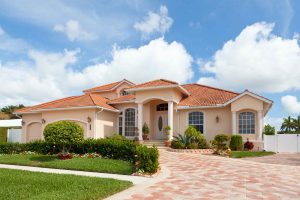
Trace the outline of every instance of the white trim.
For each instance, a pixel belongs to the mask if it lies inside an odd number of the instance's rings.
[[[206,115],[205,111],[201,110],[194,110],[190,111],[186,113],[186,129],[189,125],[189,114],[193,112],[202,112],[203,114],[203,133],[202,133],[205,137],[205,138],[207,137],[206,128]]]
[[[129,106],[125,106],[127,107],[123,107],[120,111],[119,109],[119,112],[122,112],[122,136],[126,137],[127,138],[134,138],[137,136],[125,136],[125,113],[126,109],[130,109],[131,108],[135,110],[135,127],[137,127],[137,113],[138,115],[137,110],[139,110],[135,107]],[[116,116],[118,117],[118,123],[119,121],[119,116],[121,115]],[[119,127],[119,122],[118,124],[118,129]]]
[[[135,101],[136,104],[140,103],[144,103],[149,101],[150,100],[156,100],[157,99],[167,102],[171,101],[176,103],[177,105],[179,102],[172,99],[167,99],[162,97],[156,96],[150,96],[152,97],[148,97],[146,98],[141,101]]]
[[[117,104],[130,103],[135,103],[135,100],[129,100],[129,101],[115,102],[108,102],[108,104]]]
[[[128,92],[132,92],[141,91],[148,90],[163,89],[174,88],[178,88],[185,94],[189,96],[191,94],[188,91],[181,86],[179,85],[168,85],[166,86],[158,86],[146,87],[138,88],[134,88],[124,89]]]
[[[39,113],[45,111],[49,111],[64,110],[72,110],[85,109],[89,109],[94,108],[101,109],[113,112],[119,112],[119,110],[113,110],[109,109],[99,106],[83,106],[81,107],[76,107],[60,108],[54,108],[42,109],[36,110],[29,112],[17,113],[20,114],[24,114]]]
[[[222,104],[217,104],[219,105],[211,106],[179,106],[175,107],[179,110],[192,109],[202,109],[213,108],[217,108],[226,107]]]

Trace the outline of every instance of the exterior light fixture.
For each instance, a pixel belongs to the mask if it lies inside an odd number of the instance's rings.
[[[41,120],[43,125],[44,124],[46,123],[46,120],[44,118]]]
[[[220,120],[218,115],[217,117],[216,115],[216,123],[219,123],[219,119]]]
[[[26,123],[23,119],[21,123],[22,125],[23,127]]]
[[[88,123],[91,123],[92,120],[89,116],[87,119]]]

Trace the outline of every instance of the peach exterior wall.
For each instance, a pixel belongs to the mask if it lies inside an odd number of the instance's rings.
[[[267,104],[260,100],[255,98],[248,95],[245,95],[231,104],[231,110],[236,112],[236,125],[237,135],[239,131],[239,115],[241,112],[245,112],[249,111],[250,112],[254,112],[256,121],[255,122],[255,134],[241,134],[243,138],[243,140],[247,140],[247,139],[251,140],[255,140],[257,139],[259,130],[258,127],[259,120],[263,120],[258,118],[258,111],[263,111],[264,114],[267,110]]]
[[[117,128],[118,126],[117,121],[118,113],[107,111],[105,110],[97,114],[97,122],[96,127],[95,138],[103,138],[111,136],[117,133]]]
[[[44,112],[37,114],[23,114],[22,118],[25,123],[25,124],[22,128],[22,140],[23,142],[27,142],[26,137],[26,130],[29,123],[34,122],[40,122],[40,124],[43,118],[46,122],[45,124],[42,124],[41,139],[43,139],[43,131],[47,124],[57,121],[65,120],[74,121],[76,122],[83,127],[84,131],[84,137],[86,138],[90,137],[94,137],[94,129],[95,115],[96,109],[77,109],[75,110],[64,110],[50,111]],[[91,119],[91,123],[88,123],[88,117],[92,118]]]
[[[177,135],[178,133],[183,134],[185,130],[188,126],[188,114],[191,112],[197,111],[205,113],[204,114],[204,134],[207,140],[211,140],[215,138],[213,137],[218,134],[230,134],[232,133],[231,122],[231,113],[230,106],[223,108],[198,109],[180,110],[174,111],[174,125],[173,123],[174,130],[174,135]],[[217,115],[219,117],[219,121],[217,124],[216,119]]]

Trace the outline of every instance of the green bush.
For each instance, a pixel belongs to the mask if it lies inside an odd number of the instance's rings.
[[[78,124],[74,122],[68,121],[57,121],[59,122],[54,122],[47,125],[44,130],[44,137],[46,142],[57,145],[61,149],[63,154],[64,154],[68,153],[70,146],[83,141],[84,140],[83,135],[84,135],[84,131],[82,127]]]
[[[243,149],[243,143],[242,136],[240,135],[232,135],[230,141],[230,149],[235,151],[239,151]]]
[[[275,135],[275,127],[272,126],[268,124],[266,125],[265,125],[263,134],[268,135]]]
[[[171,148],[176,149],[184,149],[185,147],[185,145],[181,142],[177,140],[172,140],[171,144]]]
[[[228,149],[228,141],[230,140],[230,136],[225,134],[219,134],[215,136],[213,141],[212,143],[215,149],[216,148],[218,150],[223,150]]]
[[[143,145],[139,145],[136,149],[137,161],[137,168],[140,170],[145,170],[143,171],[150,173],[156,173],[159,166],[158,157],[159,159],[159,154],[158,150],[155,146],[151,148],[149,148]]]

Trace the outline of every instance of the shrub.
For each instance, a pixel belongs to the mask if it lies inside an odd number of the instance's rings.
[[[123,136],[118,134],[115,134],[112,136],[106,138],[117,140],[127,140],[127,138]]]
[[[185,147],[185,145],[181,142],[177,140],[172,140],[171,144],[171,148],[176,149],[184,149]]]
[[[159,159],[159,154],[158,150],[155,146],[150,148],[149,148],[144,145],[140,145],[136,147],[137,162],[137,166],[138,170],[145,170],[143,171],[150,173],[156,173],[159,166],[158,157]]]
[[[265,125],[263,134],[268,135],[275,135],[275,127],[272,126],[268,124],[266,125]]]
[[[46,126],[44,130],[44,137],[46,142],[57,145],[60,149],[61,148],[62,152],[64,155],[68,153],[71,144],[72,145],[83,141],[83,137],[84,131],[82,127],[78,124],[74,122],[66,121],[59,121],[57,122],[51,123]]]
[[[252,150],[254,148],[254,144],[253,143],[248,140],[250,139],[247,139],[247,141],[244,145],[244,149],[248,150]]]
[[[188,149],[198,149],[198,143],[194,142],[193,142],[188,145],[187,146]]]
[[[170,133],[171,127],[168,125],[164,127],[164,129],[166,136],[166,140],[170,140]]]
[[[225,134],[219,134],[217,135],[216,135],[214,139],[213,144],[218,150],[223,150],[228,149],[228,141],[230,140],[230,136]]]
[[[149,128],[146,122],[143,124],[142,131],[144,135],[148,135],[149,133]]]
[[[180,134],[176,136],[175,135],[174,140],[179,142],[183,144],[184,148],[188,148],[187,147],[192,141],[192,139],[193,137],[189,135],[184,135],[186,134],[182,135]]]
[[[243,148],[243,143],[242,136],[240,135],[232,135],[230,141],[230,149],[235,151],[240,150],[244,149]]]

